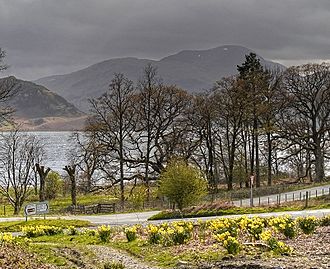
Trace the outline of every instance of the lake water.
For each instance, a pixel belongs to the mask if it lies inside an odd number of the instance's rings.
[[[44,145],[45,153],[44,161],[43,165],[49,167],[54,171],[64,174],[63,167],[69,163],[68,162],[67,154],[70,148],[70,144],[69,139],[73,132],[29,132],[27,133],[37,137]]]

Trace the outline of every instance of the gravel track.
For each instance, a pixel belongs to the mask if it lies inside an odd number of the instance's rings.
[[[125,269],[161,269],[158,267],[152,266],[152,267],[141,262],[136,258],[132,257],[121,251],[113,249],[109,247],[103,246],[90,245],[88,248],[93,251],[100,261],[104,263],[114,261],[119,262],[120,260],[125,267]]]

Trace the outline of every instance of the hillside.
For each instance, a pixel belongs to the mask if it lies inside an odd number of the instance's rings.
[[[80,121],[84,117],[84,113],[80,111],[72,104],[67,101],[62,97],[50,91],[44,87],[28,81],[23,81],[12,76],[10,77],[0,79],[0,85],[10,85],[15,93],[15,94],[11,100],[9,100],[9,104],[15,111],[13,116],[16,121],[23,124],[23,129],[39,129],[38,126],[42,126],[41,129],[46,130],[51,129],[62,130],[61,123],[65,124],[64,129],[68,129],[68,122],[72,122],[74,118]],[[48,128],[49,122],[53,127]],[[83,125],[80,123],[75,125],[77,126]]]
[[[149,63],[158,68],[159,73],[165,83],[177,85],[192,92],[198,91],[212,87],[213,83],[223,77],[236,74],[236,66],[242,63],[245,59],[245,55],[253,51],[241,46],[228,45],[206,50],[185,50],[157,61],[153,60],[132,58],[122,58],[112,59],[95,64],[86,68],[69,74],[52,76],[39,79],[36,83],[43,85],[62,96],[84,111],[88,111],[88,104],[87,99],[100,96],[107,88],[114,73],[123,73],[130,79],[136,82],[141,76],[143,68]],[[262,64],[266,67],[283,69],[285,67],[277,63],[265,60],[260,55],[259,57]]]

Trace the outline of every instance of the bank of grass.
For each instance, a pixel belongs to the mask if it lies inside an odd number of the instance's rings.
[[[75,220],[53,219],[33,219],[35,220],[22,221],[18,221],[0,222],[0,232],[20,232],[22,227],[29,226],[38,226],[42,225],[53,226],[62,228],[66,228],[69,226],[74,226],[79,228],[84,227],[89,227],[93,226],[89,221]]]
[[[91,205],[101,203],[115,203],[119,200],[112,195],[104,194],[79,194],[77,197],[77,201],[78,205]],[[69,195],[64,197],[58,197],[55,199],[49,201],[50,205],[50,211],[49,215],[56,214],[62,214],[66,213],[66,209],[72,204],[71,198]],[[13,208],[7,201],[4,197],[0,197],[0,204],[1,202],[0,211],[0,217],[8,217],[13,216]],[[25,205],[31,203],[38,202],[38,196],[32,195],[23,205],[21,211],[19,215],[23,217],[23,212]]]
[[[244,214],[250,214],[267,213],[276,212],[295,211],[299,211],[309,209],[325,209],[330,208],[330,195],[314,198],[313,198],[308,201],[308,206],[306,207],[305,201],[300,201],[290,202],[284,203],[280,205],[264,206],[256,207],[237,207],[226,204],[215,206],[214,203],[205,204],[202,206],[189,208],[185,209],[181,212],[171,210],[163,211],[149,218],[148,220],[178,219],[181,218],[193,218],[213,216],[239,215]]]
[[[153,243],[149,240],[150,232],[141,226],[136,226],[138,235],[134,241],[129,242],[123,232],[125,227],[115,227],[111,228],[111,233],[108,241],[102,241],[99,235],[94,235],[84,232],[78,233],[74,235],[62,234],[63,233],[50,236],[42,236],[29,238],[27,242],[25,237],[18,237],[26,245],[25,249],[36,255],[44,264],[52,264],[62,268],[104,268],[100,257],[104,257],[103,252],[107,253],[107,247],[110,247],[109,251],[113,253],[113,249],[117,249],[125,252],[137,258],[136,262],[140,261],[150,263],[148,264],[166,268],[171,268],[175,267],[179,264],[197,265],[201,263],[210,263],[228,260],[249,262],[253,258],[263,260],[272,257],[279,257],[267,249],[263,248],[264,245],[247,244],[242,243],[240,254],[235,256],[227,253],[221,243],[217,242],[210,232],[213,231],[211,227],[215,227],[214,225],[206,226],[200,222],[196,222],[192,229],[190,239],[181,244],[170,244],[166,245]],[[302,243],[307,237],[306,235],[298,236],[301,231],[297,234],[300,241],[292,241],[287,238],[285,242],[291,244]],[[321,219],[327,221],[320,223],[320,227],[330,225],[330,217]],[[242,242],[253,240],[252,238],[244,237]],[[169,230],[161,236],[167,238]],[[282,235],[278,235],[282,240]],[[95,248],[89,246],[99,246]],[[329,229],[325,229],[324,233]]]

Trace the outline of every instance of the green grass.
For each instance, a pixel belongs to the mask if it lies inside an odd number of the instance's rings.
[[[99,203],[113,203],[117,202],[117,198],[112,197],[114,196],[106,195],[98,195],[89,194],[85,195],[78,195],[77,199],[77,203],[80,205],[91,205]],[[71,205],[71,198],[69,197],[61,197],[50,201],[50,206],[51,212],[61,212],[66,208]]]
[[[78,205],[90,205],[100,203],[115,203],[118,199],[110,195],[98,194],[91,194],[83,195],[81,194],[77,196],[77,201]],[[53,200],[50,200],[50,214],[57,214],[64,213],[66,208],[71,205],[71,196],[65,197],[59,197]],[[3,206],[0,206],[0,217],[6,217],[13,216],[13,208],[7,201],[4,197],[1,197],[0,202]],[[23,205],[20,214],[22,217],[25,205],[38,201],[38,198],[33,194]]]
[[[208,249],[195,251],[192,249],[189,250],[183,249],[183,246],[173,247],[166,247],[159,245],[151,245],[143,241],[136,240],[131,242],[117,241],[113,241],[108,244],[112,247],[123,250],[130,254],[147,262],[154,265],[162,267],[175,267],[179,261],[192,262],[196,264],[203,261],[204,262],[215,261],[220,260],[224,256],[222,252],[217,249],[212,250]]]
[[[29,244],[28,248],[28,252],[29,251],[37,255],[40,261],[47,264],[52,264],[60,267],[68,265],[67,264],[67,259],[64,257],[59,256],[56,252],[56,246],[43,244],[42,245],[38,244]]]
[[[21,227],[27,226],[31,226],[44,225],[60,227],[65,228],[68,226],[83,227],[88,227],[93,225],[89,221],[75,220],[52,219],[50,219],[42,220],[44,219],[36,220],[20,221],[0,222],[0,232],[17,232],[21,231]]]

